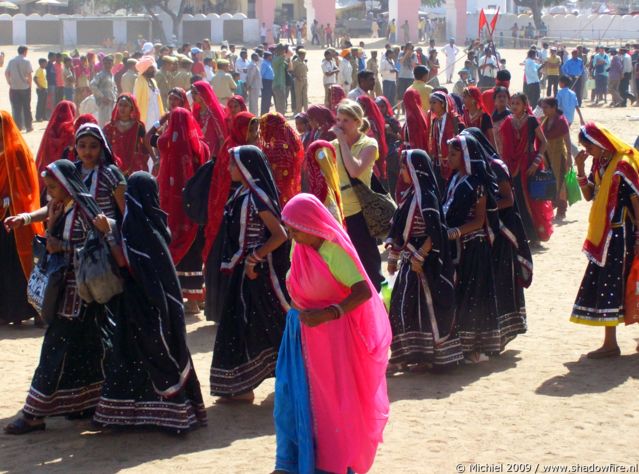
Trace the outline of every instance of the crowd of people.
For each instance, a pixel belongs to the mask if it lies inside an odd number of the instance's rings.
[[[378,68],[376,55],[349,45],[340,52],[328,48],[321,66],[326,102],[308,105],[305,51],[278,44],[252,52],[226,45],[214,52],[208,41],[176,51],[147,42],[137,54],[95,55],[96,61],[75,54],[50,61],[42,61],[33,82],[48,93],[38,94],[40,119],[50,119],[35,159],[20,132],[31,129],[23,99],[12,94],[13,114],[1,112],[0,187],[4,224],[0,230],[0,260],[4,263],[0,291],[0,320],[16,325],[35,316],[47,322],[40,358],[21,415],[4,428],[10,435],[44,430],[46,417],[91,418],[99,427],[150,425],[181,432],[207,424],[202,394],[186,340],[185,314],[203,313],[216,324],[209,388],[217,403],[252,403],[256,386],[275,374],[276,472],[366,472],[371,466],[389,414],[386,376],[400,372],[447,371],[461,364],[479,364],[498,356],[515,337],[527,331],[525,292],[533,280],[533,250],[551,238],[554,223],[566,217],[566,174],[574,167],[583,198],[593,201],[585,250],[590,260],[570,320],[606,328],[603,347],[588,354],[591,359],[618,356],[614,327],[624,321],[625,282],[637,243],[634,221],[639,214],[639,153],[599,125],[584,122],[578,136],[582,149],[573,159],[569,125],[580,102],[565,61],[556,88],[540,100],[534,74],[557,63],[532,50],[527,54],[525,93],[512,91],[510,75],[491,44],[468,59],[452,89],[436,84],[439,66],[434,47],[425,55],[408,43],[398,52],[389,45]],[[93,238],[104,241],[122,288],[103,303],[87,297],[79,255]],[[44,237],[45,252],[36,261],[61,262],[54,301],[36,315],[29,298],[37,237]],[[24,46],[6,68],[10,87],[32,80]],[[57,70],[76,63],[88,71],[82,86],[58,82]],[[452,38],[444,52],[453,55],[445,73],[451,88],[458,50]],[[390,296],[382,264],[395,279]],[[95,104],[95,115],[81,112],[87,101]],[[295,122],[286,121],[289,97]],[[584,165],[588,157],[594,158],[589,172]],[[532,111],[539,104],[543,118]]]

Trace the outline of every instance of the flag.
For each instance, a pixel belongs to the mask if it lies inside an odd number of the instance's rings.
[[[491,36],[493,36],[495,31],[496,26],[498,17],[499,15],[499,6],[491,22],[489,28],[489,32]]]
[[[484,27],[488,25],[487,19],[483,9],[483,7],[480,12],[479,18],[478,37],[481,37],[481,32]]]

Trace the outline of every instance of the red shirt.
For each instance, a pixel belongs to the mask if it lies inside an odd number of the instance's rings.
[[[55,68],[56,80],[56,87],[64,87],[64,82],[63,67],[61,63],[56,62],[54,68]]]
[[[192,69],[192,74],[201,76],[202,78],[206,79],[206,75],[203,63],[198,61],[193,64]]]

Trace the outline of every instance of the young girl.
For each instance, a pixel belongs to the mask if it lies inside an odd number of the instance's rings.
[[[502,86],[497,86],[494,90],[493,101],[494,99],[494,110],[492,115],[494,144],[497,152],[501,155],[503,152],[501,127],[505,119],[512,114],[509,108],[510,96],[508,89]]]
[[[387,157],[386,162],[389,190],[390,194],[394,197],[399,173],[399,154],[402,141],[402,127],[400,123],[394,115],[393,109],[387,98],[383,96],[378,96],[375,100],[385,121],[385,127],[384,132],[389,151]]]
[[[449,142],[449,162],[452,173],[443,209],[448,227],[448,237],[453,247],[454,260],[457,267],[457,322],[458,332],[464,353],[469,362],[474,363],[488,360],[487,355],[499,353],[503,349],[497,311],[491,250],[491,242],[498,225],[497,207],[494,197],[495,177],[481,157],[479,144],[469,136],[458,136]]]
[[[335,123],[335,118],[333,112],[327,107],[323,105],[311,105],[307,111],[307,115],[310,127],[311,127],[312,141],[319,140],[331,141],[335,139],[335,135],[331,130]]]
[[[228,275],[228,288],[215,341],[210,378],[211,394],[219,397],[218,402],[238,401],[251,403],[254,398],[253,390],[266,378],[273,376],[288,305],[288,296],[285,290],[284,279],[289,266],[289,254],[288,237],[280,221],[279,195],[264,152],[254,146],[248,145],[231,149],[230,173],[232,180],[240,185],[225,206],[223,255],[220,270]]]
[[[122,225],[122,248],[124,252],[120,271],[125,280],[124,292],[118,299],[105,323],[110,334],[106,370],[106,378],[93,420],[102,425],[133,426],[150,425],[181,432],[207,423],[200,387],[186,342],[186,333],[179,281],[168,248],[170,233],[167,226],[167,216],[160,208],[157,182],[149,173],[137,172],[129,178],[126,195],[126,209]]]
[[[395,365],[394,369],[410,364],[450,367],[464,359],[459,338],[455,334],[455,306],[454,267],[449,250],[448,237],[443,218],[440,193],[430,158],[423,150],[409,150],[402,153],[400,178],[405,182],[407,189],[393,218],[392,227],[386,243],[391,249],[388,261],[388,272],[392,275],[399,271],[391,298],[390,315],[393,337],[391,363]]]
[[[426,116],[427,126],[428,142],[426,150],[433,162],[438,179],[438,183],[441,189],[445,189],[446,185],[452,174],[451,170],[448,163],[448,141],[454,137],[459,131],[459,121],[453,101],[446,93],[439,91],[432,93],[430,97],[430,109]]]
[[[209,149],[211,159],[217,157],[223,143],[228,134],[228,130],[223,109],[216,96],[210,84],[205,81],[197,81],[192,85],[191,92],[194,104],[193,109],[193,114],[202,131],[203,137]]]
[[[123,94],[119,96],[112,114],[111,120],[104,128],[104,133],[111,145],[114,153],[122,160],[122,171],[126,177],[136,171],[148,170],[148,160],[149,156],[144,143],[145,131],[145,125],[140,120],[140,112],[135,98],[130,94]]]
[[[463,90],[463,96],[462,96],[464,105],[463,120],[465,127],[478,127],[493,145],[494,141],[493,125],[491,117],[484,109],[480,88],[473,86],[469,86]]]
[[[41,354],[21,416],[5,427],[5,433],[17,435],[45,429],[44,417],[65,415],[70,419],[84,417],[91,414],[98,402],[104,377],[103,368],[104,353],[99,324],[102,306],[95,303],[87,304],[82,301],[78,293],[72,258],[76,248],[83,245],[92,226],[102,233],[110,244],[115,242],[108,219],[97,218],[102,212],[84,184],[77,167],[68,160],[59,160],[46,167],[43,177],[51,200],[46,208],[29,214],[27,219],[38,221],[47,220],[47,253],[52,254],[62,253],[68,263],[56,312],[44,336]],[[14,219],[8,224],[12,227],[19,227],[24,224],[24,219]]]
[[[533,246],[538,246],[540,241],[548,241],[553,231],[552,224],[553,214],[552,205],[550,201],[532,199],[529,194],[528,181],[543,164],[542,160],[546,147],[546,138],[537,120],[529,111],[528,99],[524,93],[515,93],[511,98],[510,102],[512,113],[504,121],[500,129],[502,144],[502,158],[507,165],[513,180],[513,185],[515,196],[523,221],[527,237]]]
[[[346,232],[317,198],[307,194],[301,194],[290,200],[283,212],[283,219],[295,241],[287,283],[293,305],[287,316],[286,329],[277,363],[274,413],[277,443],[276,473],[291,472],[307,473],[322,472],[340,473],[351,472],[369,472],[388,419],[389,407],[385,375],[391,335],[387,314]]]

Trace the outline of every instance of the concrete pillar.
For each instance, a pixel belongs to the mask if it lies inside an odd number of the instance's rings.
[[[334,29],[336,21],[336,15],[335,2],[329,2],[325,0],[305,0],[308,36],[308,40],[312,39],[311,26],[314,20],[318,21],[320,25],[330,24],[333,29]]]
[[[115,44],[127,44],[128,40],[128,24],[131,24],[125,19],[115,19],[113,22],[113,35],[115,39]]]
[[[467,33],[467,0],[456,0],[453,2],[446,3],[446,43],[449,37],[455,37],[457,44],[462,46],[465,44]]]
[[[397,39],[396,43],[400,44],[404,43],[404,34],[401,28],[407,19],[410,27],[410,41],[417,44],[418,38],[419,11],[421,6],[421,0],[389,0],[389,23],[392,19],[396,19],[397,31]],[[386,32],[381,32],[383,36]]]
[[[61,20],[62,24],[62,42],[64,46],[72,46],[77,45],[77,20],[73,18],[65,18]]]
[[[266,39],[269,44],[273,43],[273,38],[272,27],[274,23],[275,10],[276,6],[276,0],[256,0],[256,17],[258,18],[259,22],[261,28],[262,23],[265,23],[267,28],[267,37]]]
[[[27,39],[26,16],[23,14],[18,14],[14,16],[12,21],[13,25],[13,31],[12,29],[13,37],[13,45],[23,45],[27,44]]]

